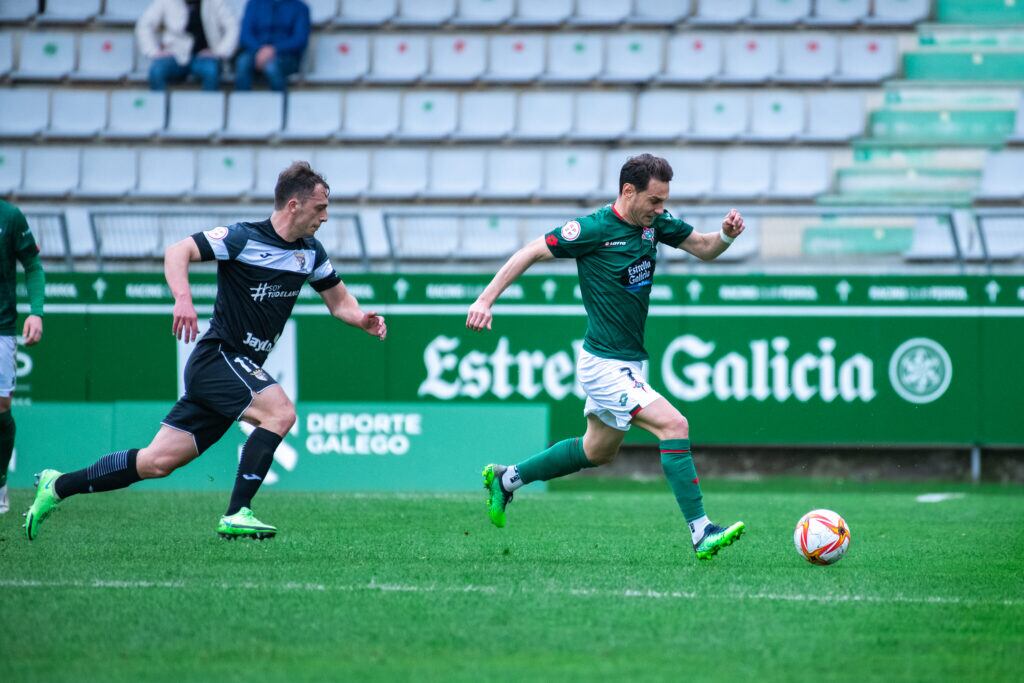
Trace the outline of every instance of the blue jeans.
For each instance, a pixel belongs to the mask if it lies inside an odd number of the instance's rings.
[[[220,84],[221,65],[219,59],[211,57],[194,57],[187,66],[180,65],[173,57],[165,56],[153,60],[150,67],[149,74],[150,88],[155,91],[165,91],[169,83],[178,83],[184,81],[190,74],[200,81],[203,91],[216,91]]]
[[[263,74],[272,90],[280,92],[286,92],[288,83],[288,77],[298,71],[300,64],[299,58],[293,55],[282,55],[277,55],[266,64],[263,70]],[[255,52],[244,51],[237,58],[235,65],[235,91],[247,91],[252,90],[255,71]]]

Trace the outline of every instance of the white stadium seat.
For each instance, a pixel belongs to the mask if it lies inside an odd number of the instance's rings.
[[[873,83],[895,75],[898,64],[898,51],[895,38],[856,34],[842,37],[840,42],[839,73],[834,80],[840,82]]]
[[[804,131],[806,115],[804,98],[800,94],[784,91],[760,92],[752,96],[749,132],[740,138],[752,141],[785,141],[793,139]]]
[[[835,74],[838,61],[838,39],[823,33],[806,33],[802,32],[796,35],[788,35],[782,38],[781,67],[778,80],[789,83],[809,83],[826,81]]]
[[[2,88],[0,92],[0,112],[4,112],[0,119],[0,137],[32,137],[42,132],[48,125],[50,117],[50,103],[49,90],[38,88]]]
[[[983,231],[988,255],[992,260],[1003,261],[1009,261],[1018,259],[1024,256],[1024,219],[1017,217],[993,217],[983,217],[980,226]]]
[[[478,150],[442,149],[431,152],[430,159],[428,186],[424,194],[428,197],[435,198],[466,199],[474,197],[483,189],[485,173],[485,152]]]
[[[493,216],[489,217],[466,217],[461,220],[459,231],[461,238],[458,252],[459,258],[474,259],[503,259],[515,252],[521,245],[518,233],[518,220],[505,217]]]
[[[431,68],[424,80],[428,82],[459,83],[466,83],[474,81],[481,77],[486,70],[487,42],[483,36],[455,35],[435,36],[431,38]]]
[[[729,36],[725,41],[723,74],[720,78],[723,82],[740,83],[760,83],[774,78],[779,69],[779,42],[777,37],[758,33],[737,33]]]
[[[1018,144],[1024,142],[1024,92],[1022,92],[1019,101],[1016,114],[1014,133],[1010,137],[1008,141]]]
[[[697,8],[691,22],[697,25],[712,25],[731,26],[748,18],[753,13],[753,0],[696,0]]]
[[[485,92],[466,92],[461,95],[458,120],[460,125],[452,136],[457,139],[468,140],[497,140],[510,135],[515,126],[516,104],[516,93],[489,90]]]
[[[367,77],[367,81],[381,83],[409,83],[420,79],[427,72],[428,54],[428,43],[426,37],[401,34],[379,34],[374,37],[372,44],[371,69]]]
[[[499,149],[488,152],[487,162],[486,187],[482,195],[491,198],[525,200],[540,191],[543,163],[541,151],[521,149],[507,150]]]
[[[75,69],[75,34],[68,32],[29,32],[20,34],[20,43],[18,68],[11,76],[17,79],[48,80],[60,80]]]
[[[572,148],[568,149],[549,150],[544,153],[544,182],[538,195],[545,198],[573,200],[581,200],[595,193],[599,188],[601,180],[601,152],[589,149]]]
[[[41,23],[52,23],[75,24],[85,23],[100,13],[101,0],[46,0],[45,11],[37,16],[37,21]]]
[[[37,13],[39,6],[38,0],[4,0],[4,2],[0,2],[0,21],[13,23],[26,21],[33,17]]]
[[[866,121],[864,99],[862,95],[856,93],[834,92],[812,93],[807,96],[807,125],[806,132],[800,136],[801,140],[818,142],[825,141],[847,141],[863,133]]]
[[[671,184],[672,196],[678,198],[689,198],[694,199],[707,197],[712,194],[717,173],[718,161],[716,152],[706,149],[674,149],[659,154],[656,150],[654,153],[667,159],[672,167],[674,174]]]
[[[1024,151],[1014,150],[1005,150],[994,152],[989,152],[985,158],[982,175],[977,195],[981,199],[1021,199],[1024,195]]]
[[[81,165],[81,178],[77,189],[73,192],[74,196],[89,198],[119,198],[127,195],[135,189],[137,178],[137,169],[136,150],[127,148],[115,148],[87,147],[82,150]]]
[[[255,163],[253,150],[234,147],[202,148],[197,153],[197,180],[193,194],[198,197],[214,197],[237,198],[247,194],[253,188]]]
[[[313,154],[310,150],[298,148],[271,148],[261,147],[256,151],[255,164],[255,180],[251,196],[258,199],[273,199],[275,187],[279,174],[294,161],[308,161],[312,163]],[[313,167],[324,176],[331,188],[331,194],[335,195],[334,179],[330,177],[320,167]]]
[[[409,199],[417,197],[425,191],[427,184],[428,160],[426,151],[410,149],[386,149],[373,152],[369,194],[373,197]]]
[[[423,91],[417,90],[403,95],[401,126],[398,134],[399,138],[409,140],[438,140],[446,138],[453,133],[456,127],[457,107],[457,97],[454,93],[442,91]]]
[[[398,9],[398,0],[340,0],[339,12],[333,23],[342,26],[364,26],[369,27],[378,26],[388,22],[394,17]]]
[[[746,131],[748,123],[747,100],[745,95],[726,92],[714,92],[696,95],[693,102],[693,129],[689,137],[695,140],[725,141],[736,139]]]
[[[333,20],[338,12],[338,0],[304,0],[308,6],[310,11],[310,23],[314,26],[323,26]],[[244,13],[238,12],[238,20],[240,21]]]
[[[244,140],[265,140],[275,135],[281,130],[283,122],[284,94],[279,92],[236,92],[229,93],[227,101],[227,120],[222,134],[223,139]]]
[[[663,40],[660,35],[648,33],[625,33],[608,36],[606,67],[600,79],[605,82],[639,83],[649,81],[660,73],[662,64]]]
[[[927,19],[931,9],[931,0],[874,0],[872,16],[868,17],[865,23],[871,25],[902,26],[911,26]]]
[[[516,12],[510,23],[514,25],[529,26],[555,26],[563,23],[569,19],[573,12],[574,6],[573,0],[518,0]]]
[[[614,140],[624,136],[632,129],[634,104],[632,94],[628,92],[584,92],[576,95],[575,110],[575,122],[569,137],[574,139],[587,140]]]
[[[814,14],[806,20],[810,25],[846,26],[853,25],[865,19],[869,8],[869,0],[816,0]]]
[[[314,37],[313,54],[313,68],[306,76],[307,80],[314,83],[349,83],[358,81],[365,77],[369,71],[370,53],[370,42],[368,37],[350,34],[322,34]]]
[[[432,0],[428,3],[421,0],[399,0],[399,9],[393,21],[398,25],[433,27],[447,22],[455,13],[456,0]]]
[[[65,197],[79,185],[80,169],[79,149],[74,148],[54,147],[30,148],[25,150],[23,183],[20,195],[32,197]]]
[[[558,83],[587,82],[595,79],[601,74],[603,65],[603,37],[595,34],[569,33],[558,33],[551,36],[548,41],[548,66],[542,77],[544,81]]]
[[[220,92],[174,91],[170,95],[167,127],[163,133],[164,137],[180,139],[203,139],[212,137],[221,131],[224,125],[225,94]]]
[[[631,0],[577,0],[574,13],[569,21],[570,24],[580,26],[616,26],[622,23],[631,13]]]
[[[92,138],[107,127],[107,91],[58,89],[51,93],[51,118],[49,127],[46,132],[48,137],[72,138]]]
[[[651,90],[640,93],[636,105],[636,124],[627,137],[639,141],[646,140],[653,141],[678,139],[688,133],[690,128],[690,97],[687,93],[676,90]]]
[[[3,77],[10,73],[13,68],[14,60],[14,44],[13,35],[9,32],[0,32],[0,77]]]
[[[20,147],[0,146],[0,193],[7,195],[15,194],[20,188],[22,182],[24,150]]]
[[[714,195],[721,198],[758,198],[768,195],[771,185],[771,153],[764,150],[744,148],[728,149],[719,154]]]
[[[393,220],[391,234],[396,254],[402,260],[432,260],[445,259],[454,255],[458,247],[459,221],[458,217],[435,217],[421,216],[419,217],[398,217]]]
[[[105,135],[110,138],[146,138],[155,135],[164,128],[166,115],[166,93],[143,90],[118,90],[113,91],[110,96],[108,125]]]
[[[543,37],[532,35],[503,35],[494,35],[489,39],[488,60],[488,69],[484,76],[484,80],[496,82],[527,82],[537,79],[544,70],[545,58],[545,46]]]
[[[633,11],[628,20],[631,25],[642,26],[672,26],[685,19],[689,13],[691,0],[634,0]]]
[[[86,81],[117,81],[127,76],[132,71],[134,58],[134,39],[130,33],[107,33],[90,32],[80,34],[78,69],[70,74],[73,80]]]
[[[687,33],[674,35],[669,41],[667,53],[666,66],[664,73],[658,80],[668,83],[703,83],[717,77],[722,70],[722,40],[718,35],[707,33]]]
[[[195,158],[192,149],[174,148],[145,148],[139,151],[139,178],[137,188],[133,194],[142,197],[165,198],[180,197],[191,192],[195,185]]]
[[[546,140],[562,138],[571,132],[573,124],[573,96],[570,92],[525,92],[519,95],[517,126],[512,136],[519,139]]]
[[[785,149],[776,152],[773,161],[773,183],[770,196],[775,199],[812,199],[827,192],[830,185],[830,171],[828,153],[819,150]]]
[[[750,18],[750,23],[762,26],[784,26],[799,23],[811,12],[811,0],[756,0],[752,16]]]
[[[105,0],[104,7],[104,12],[97,19],[102,23],[124,25],[134,25],[145,9],[151,4],[151,0]]]
[[[398,91],[353,91],[345,96],[343,126],[339,136],[345,139],[365,140],[382,139],[395,135],[399,127],[401,98]]]
[[[322,140],[336,134],[341,127],[341,96],[339,92],[306,90],[289,92],[286,104],[286,117],[284,126],[280,138],[288,140]]]
[[[322,174],[331,186],[331,196],[339,198],[350,198],[365,195],[369,187],[370,154],[367,150],[338,149],[321,149],[314,152],[313,167]]]
[[[451,23],[461,26],[497,26],[506,22],[514,15],[514,0],[459,0],[457,11]]]

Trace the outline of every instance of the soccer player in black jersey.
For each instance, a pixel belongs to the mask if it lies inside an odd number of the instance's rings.
[[[363,311],[338,276],[315,234],[327,217],[329,186],[306,162],[295,162],[280,174],[275,190],[275,208],[267,221],[241,223],[197,233],[167,248],[164,272],[174,298],[172,334],[188,343],[198,338],[198,324],[188,282],[189,262],[218,260],[218,292],[209,329],[198,342],[185,367],[185,393],[169,412],[149,446],[107,454],[89,467],[64,474],[48,468],[39,475],[35,500],[26,514],[25,528],[29,541],[37,537],[40,524],[59,503],[71,495],[122,489],[142,479],[164,477],[190,462],[219,440],[234,421],[244,421],[256,427],[244,445],[227,512],[221,517],[217,530],[224,537],[270,538],[276,534],[276,528],[255,518],[250,503],[267,473],[278,445],[297,419],[293,403],[262,365],[281,333],[305,281],[318,291],[333,316],[382,340],[388,332],[383,316]]]

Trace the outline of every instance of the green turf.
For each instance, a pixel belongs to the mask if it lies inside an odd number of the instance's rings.
[[[263,493],[256,499],[256,514],[282,530],[273,542],[222,541],[213,534],[225,495],[127,492],[70,499],[44,524],[40,538],[30,545],[21,535],[15,510],[0,521],[0,681],[486,680],[859,681],[1017,680],[1024,646],[1024,494],[1019,487],[907,486],[778,481],[763,483],[710,482],[705,489],[708,511],[717,522],[747,521],[748,535],[707,564],[695,560],[672,497],[663,482],[606,484],[576,477],[546,494],[518,495],[509,512],[509,527],[499,531],[487,523],[483,495],[413,496]],[[817,506],[843,513],[852,529],[852,549],[835,567],[814,567],[796,556],[791,531],[799,516]],[[963,492],[964,498],[933,504],[915,502],[917,493],[947,490]],[[12,501],[18,511],[27,506],[29,491],[17,490]]]

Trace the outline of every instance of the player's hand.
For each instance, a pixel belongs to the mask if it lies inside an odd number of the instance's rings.
[[[190,300],[177,300],[173,309],[173,320],[172,333],[177,339],[182,341],[187,344],[190,343],[198,338],[198,325],[197,314],[193,304]]]
[[[492,330],[492,317],[491,306],[481,303],[479,300],[470,306],[467,317],[466,327],[474,331],[480,331],[484,329]]]
[[[25,346],[30,346],[38,343],[41,339],[43,331],[42,317],[35,315],[29,315],[25,320],[22,334]]]
[[[375,312],[368,312],[364,314],[360,323],[360,327],[366,331],[370,335],[375,336],[382,341],[387,337],[387,328],[384,316],[380,316]]]
[[[732,209],[723,220],[722,227],[723,232],[728,236],[732,238],[736,238],[744,231],[745,227],[743,217],[736,209]]]

